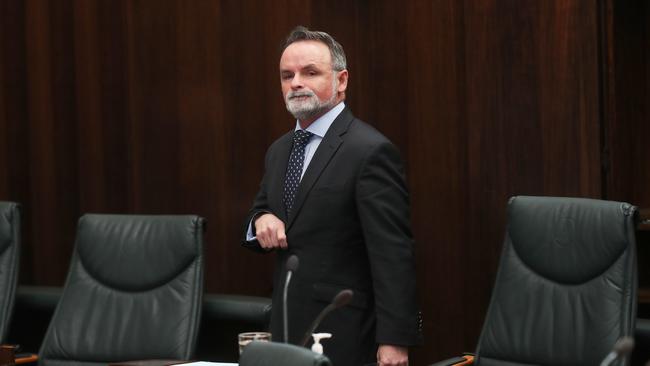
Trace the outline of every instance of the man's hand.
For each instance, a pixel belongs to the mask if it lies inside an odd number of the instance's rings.
[[[408,349],[405,347],[390,345],[379,345],[377,356],[377,366],[408,366]]]
[[[255,219],[254,223],[256,231],[256,237],[261,247],[266,250],[277,248],[287,249],[287,242],[285,232],[285,227],[284,222],[274,215],[269,213],[265,213]]]

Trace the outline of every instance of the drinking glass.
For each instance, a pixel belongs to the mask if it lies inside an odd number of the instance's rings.
[[[271,333],[267,332],[245,332],[238,335],[239,352],[240,356],[244,348],[248,344],[253,341],[262,341],[271,342]]]

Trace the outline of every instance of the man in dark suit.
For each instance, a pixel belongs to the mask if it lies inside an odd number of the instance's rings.
[[[275,341],[282,341],[282,294],[286,259],[294,253],[300,260],[300,267],[293,277],[288,295],[289,342],[298,343],[314,318],[342,289],[353,289],[354,295],[349,305],[334,311],[321,324],[316,331],[333,333],[333,338],[323,342],[325,353],[336,366],[356,366],[376,362],[380,365],[408,365],[408,346],[419,343],[420,333],[416,308],[414,257],[409,215],[409,201],[400,155],[395,146],[377,130],[354,117],[344,103],[348,77],[344,50],[329,34],[298,27],[287,38],[280,61],[281,86],[287,108],[297,120],[295,129],[276,140],[267,152],[262,183],[247,220],[245,247],[264,252],[276,251],[271,330]]]

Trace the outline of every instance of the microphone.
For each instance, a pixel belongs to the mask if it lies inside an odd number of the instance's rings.
[[[287,272],[283,292],[283,321],[284,339],[284,343],[288,343],[289,339],[288,334],[288,312],[287,301],[288,287],[293,273],[297,270],[299,265],[299,261],[298,257],[294,254],[289,257],[286,262],[286,270]]]
[[[608,366],[620,358],[628,355],[633,350],[634,346],[634,338],[627,336],[621,338],[617,341],[613,347],[612,351],[604,358],[600,365],[601,366]]]
[[[315,331],[316,328],[325,317],[327,315],[332,311],[343,306],[347,305],[351,300],[354,294],[352,290],[346,289],[339,292],[328,306],[324,308],[321,312],[312,323],[305,334],[300,344],[303,347],[305,347],[310,338],[311,334]]]

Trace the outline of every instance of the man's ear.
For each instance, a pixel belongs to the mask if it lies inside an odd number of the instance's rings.
[[[348,70],[344,70],[337,72],[336,76],[338,81],[338,83],[337,92],[342,93],[346,91],[348,80]]]

